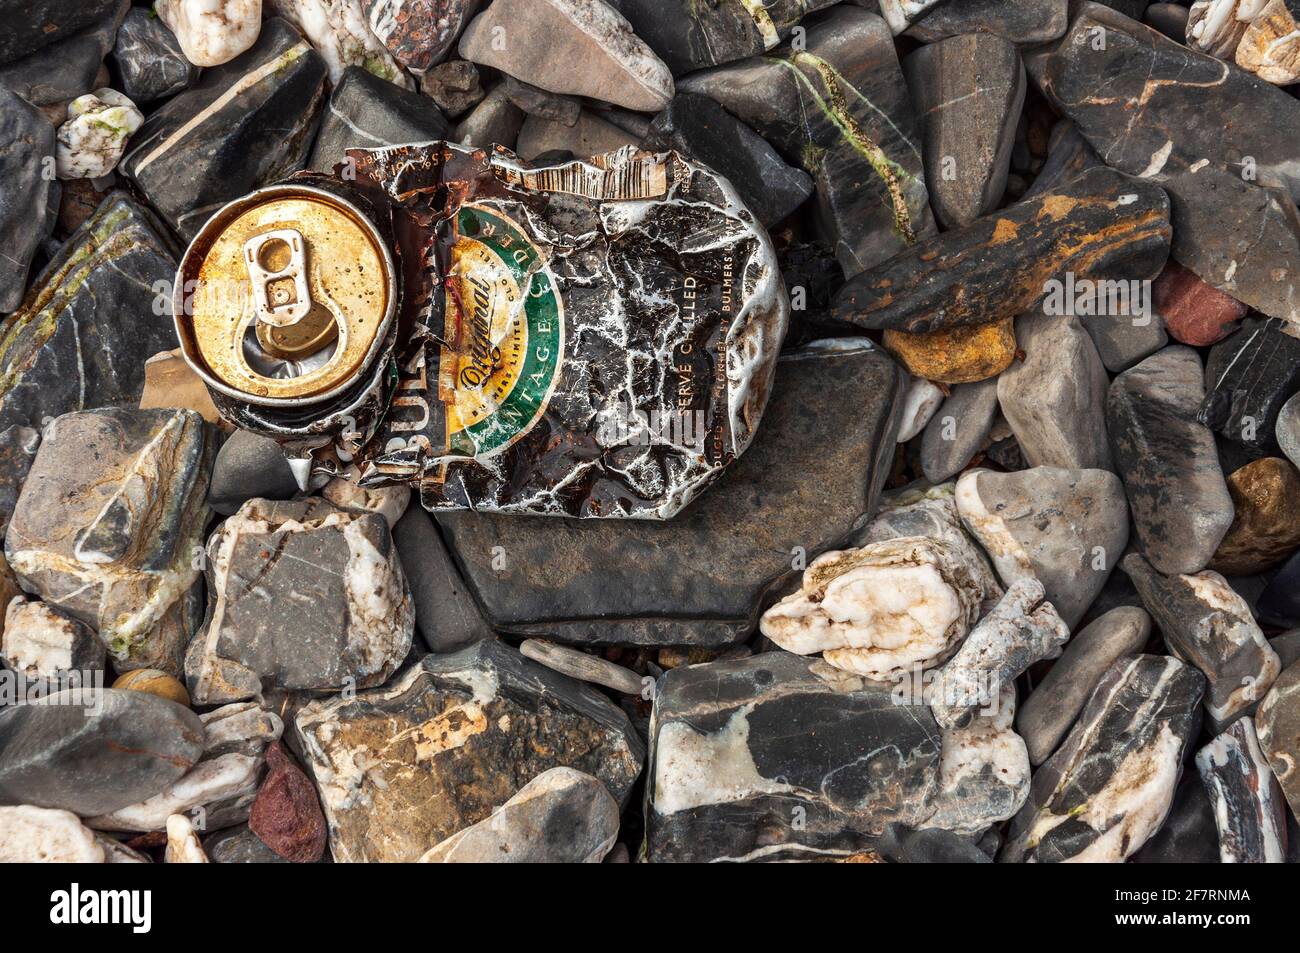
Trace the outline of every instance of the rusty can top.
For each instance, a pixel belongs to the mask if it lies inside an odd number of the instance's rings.
[[[296,182],[265,188],[224,207],[207,222],[189,246],[178,270],[174,306],[177,333],[185,356],[208,385],[232,397],[257,404],[289,407],[326,401],[347,389],[372,364],[397,313],[396,270],[392,255],[375,226],[358,207],[332,192]]]

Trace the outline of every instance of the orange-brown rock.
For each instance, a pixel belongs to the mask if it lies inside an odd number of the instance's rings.
[[[1300,474],[1292,464],[1280,457],[1264,457],[1235,470],[1226,480],[1236,512],[1233,523],[1214,555],[1210,568],[1227,575],[1250,575],[1264,570],[1276,564],[1300,547]]]
[[[171,351],[161,352],[148,359],[144,366],[144,385],[139,405],[141,409],[164,408],[185,408],[197,412],[208,422],[217,424],[227,431],[234,429],[221,418],[204,383],[183,358],[179,348]]]
[[[1012,318],[1008,318],[982,326],[935,331],[917,334],[888,330],[883,335],[884,346],[914,376],[946,384],[972,383],[994,377],[1010,366],[1015,356],[1017,347]]]
[[[187,707],[191,704],[189,693],[179,680],[158,669],[147,668],[133,670],[123,674],[113,683],[112,688],[117,689],[143,692],[161,697]]]

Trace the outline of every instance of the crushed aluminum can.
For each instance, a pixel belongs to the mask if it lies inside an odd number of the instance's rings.
[[[358,466],[363,485],[409,482],[418,488],[424,506],[580,517],[671,519],[751,443],[770,391],[773,368],[788,325],[789,303],[770,239],[724,178],[672,152],[651,155],[630,148],[588,160],[531,168],[501,146],[489,152],[442,142],[349,151],[330,193],[363,213],[377,246],[299,230],[306,240],[304,256],[282,256],[260,269],[257,257],[242,259],[249,301],[238,316],[189,306],[201,293],[213,238],[266,197],[260,192],[220,211],[186,252],[180,278],[198,280],[190,296],[178,292],[177,324],[187,359],[204,376],[220,410],[235,423],[281,440],[291,456],[314,454],[317,468],[327,470],[341,461]],[[349,391],[323,390],[334,377],[312,378],[320,387],[302,389],[303,378],[320,373],[311,361],[275,359],[273,332],[303,348],[318,339],[319,322],[291,334],[311,311],[300,303],[299,261],[308,270],[306,289],[315,298],[330,291],[317,273],[320,262],[389,250],[397,284],[359,311],[369,321],[382,309],[394,319]],[[301,384],[290,407],[282,396],[293,383],[275,383],[271,395],[241,391],[248,381],[223,378],[201,348],[204,320],[227,327],[228,346],[269,353],[272,361],[255,366]],[[283,223],[263,215],[256,233],[236,232],[227,244],[282,240]],[[275,189],[321,186],[314,176],[297,176]],[[342,310],[339,326],[350,333],[354,311]],[[396,368],[390,387],[382,368]]]

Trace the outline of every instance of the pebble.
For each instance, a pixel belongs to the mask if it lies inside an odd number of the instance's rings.
[[[415,84],[371,27],[363,7],[363,0],[261,0],[268,13],[282,18],[298,30],[320,55],[328,69],[330,82],[337,87],[347,67],[361,67],[382,80],[406,89],[413,89]]]
[[[0,863],[105,863],[105,851],[93,831],[83,825],[78,817],[69,811],[21,805],[0,807]]]
[[[923,126],[923,154],[931,205],[938,223],[945,229],[965,226],[998,207],[1004,196],[1014,140],[1026,93],[1025,71],[1015,44],[988,33],[967,33],[924,46],[903,61],[904,73]]]
[[[109,78],[104,66],[105,58],[113,47],[119,26],[131,8],[129,0],[115,0],[105,15],[81,29],[28,56],[0,66],[0,87],[8,89],[32,105],[52,110],[65,109],[68,102],[97,88],[109,85]],[[49,120],[58,126],[67,117],[65,113]]]
[[[433,100],[447,117],[454,118],[462,116],[483,101],[487,94],[482,84],[481,74],[475,65],[466,60],[454,59],[437,65],[419,77],[420,91]],[[504,95],[504,87],[500,86],[501,91]]]
[[[934,701],[930,704],[937,723],[944,729],[964,728],[970,725],[977,712],[996,702],[1004,689],[1008,687],[1035,662],[1057,657],[1071,633],[1050,602],[1043,602],[1044,588],[1037,580],[1025,578],[1011,583],[1000,601],[971,631],[954,656],[940,667],[932,688]]]
[[[187,651],[184,670],[189,691],[197,704],[218,704],[257,697],[264,687],[303,690],[365,689],[383,685],[407,656],[414,631],[414,606],[386,521],[379,514],[342,509],[317,498],[293,503],[254,500],[223,522],[207,543],[206,578],[212,609]],[[291,641],[281,637],[287,631],[302,633]]]
[[[183,684],[171,675],[156,669],[143,668],[124,673],[114,681],[112,687],[116,689],[142,692],[166,699],[186,707],[190,707],[191,699]]]
[[[511,76],[506,76],[503,83],[504,92],[511,101],[527,115],[555,122],[571,127],[577,123],[582,111],[582,104],[580,100],[573,97],[552,93],[516,79]]]
[[[923,17],[930,9],[943,2],[943,0],[879,0],[880,8],[882,14],[895,34],[902,33],[914,22]]]
[[[798,51],[789,43],[749,61],[702,70],[679,81],[679,90],[709,96],[773,144],[790,161],[797,161],[815,181],[819,226],[848,277],[886,261],[935,230],[921,157],[922,130],[901,69],[890,29],[879,16],[854,6],[840,4],[805,26]],[[886,163],[890,174],[882,177],[873,164]]]
[[[1275,425],[1275,437],[1282,451],[1293,464],[1300,467],[1300,392],[1288,399],[1279,412]]]
[[[964,524],[989,555],[1005,586],[1023,579],[1037,579],[1045,588],[1047,597],[1071,629],[1078,623],[1099,593],[1128,544],[1128,509],[1121,481],[1109,471],[1040,467],[1004,474],[978,468],[963,474],[956,486],[955,501]]]
[[[195,713],[166,700],[137,692],[72,688],[40,698],[34,702],[0,709],[0,748],[7,753],[0,765],[0,803],[62,809],[86,817],[111,812],[155,795],[188,771],[201,756],[204,743],[204,727]],[[97,713],[87,718],[87,709]]]
[[[1195,759],[1196,768],[1207,790],[1218,830],[1220,860],[1224,863],[1284,863],[1287,841],[1285,804],[1280,787],[1260,749],[1253,722],[1248,718],[1239,718],[1225,731],[1199,750]]]
[[[1106,399],[1110,381],[1096,347],[1079,318],[1031,313],[1018,319],[1016,333],[1025,357],[998,377],[998,400],[1006,420],[1011,427],[1030,466],[1114,470],[1106,429]]]
[[[1197,0],[1191,6],[1186,24],[1185,39],[1189,48],[1223,59],[1232,59],[1246,29],[1262,9],[1267,0]]]
[[[1285,402],[1300,389],[1300,339],[1288,330],[1293,325],[1274,319],[1248,317],[1237,332],[1211,349],[1205,370],[1205,397],[1196,419],[1226,438],[1257,453],[1271,449],[1277,419]]]
[[[59,179],[100,178],[112,172],[122,157],[128,140],[143,124],[144,118],[131,100],[115,90],[104,88],[75,99],[69,104],[67,121],[57,131],[56,168]]]
[[[926,426],[921,444],[921,464],[926,479],[936,484],[949,480],[966,468],[986,443],[998,410],[996,378],[985,381],[956,385]]]
[[[1036,766],[1046,761],[1057,748],[1084,707],[1101,677],[1116,661],[1138,654],[1147,643],[1151,629],[1151,618],[1142,608],[1121,606],[1104,613],[1071,638],[1060,656],[1020,708],[1016,727],[1026,744],[1030,761]]]
[[[249,830],[263,843],[284,859],[299,863],[314,863],[321,859],[327,846],[327,828],[314,785],[277,741],[270,744],[266,754],[267,771],[251,807],[248,820]]]
[[[1171,262],[1152,287],[1153,304],[1163,318],[1170,336],[1180,343],[1198,347],[1212,345],[1232,333],[1237,323],[1247,315],[1247,306],[1207,284],[1190,271],[1175,262]]]
[[[905,394],[903,408],[902,419],[897,437],[897,443],[905,443],[913,439],[924,430],[944,399],[944,392],[931,381],[918,378],[912,381]]]
[[[1300,473],[1289,461],[1276,457],[1263,457],[1236,470],[1227,477],[1227,483],[1233,502],[1235,514],[1233,523],[1216,551],[1209,567],[1229,576],[1242,576],[1260,573],[1282,562],[1300,547]]]
[[[450,126],[434,102],[428,97],[393,84],[358,66],[349,66],[342,71],[324,111],[319,132],[306,166],[311,170],[327,172],[346,160],[345,150],[351,148],[376,149],[391,145],[445,138],[450,134]]]
[[[500,85],[486,95],[456,127],[454,137],[456,141],[476,148],[488,148],[495,144],[499,144],[516,151],[518,135],[524,120],[524,113],[510,101]]]
[[[596,777],[565,767],[556,767],[537,775],[487,818],[450,836],[419,857],[420,863],[600,863],[614,845],[619,829],[619,805]]]
[[[992,34],[1025,46],[1048,42],[1063,36],[1069,24],[1068,0],[1017,0],[1013,4],[1000,0],[962,0],[956,3],[944,3],[930,10],[907,30],[906,35],[928,44],[962,34],[984,33]]]
[[[1259,744],[1266,757],[1293,813],[1300,811],[1300,666],[1292,664],[1279,676],[1262,702],[1254,718]]]
[[[202,846],[212,863],[254,863],[258,864],[277,863],[291,863],[266,845],[243,824],[211,834],[204,840]]]
[[[914,668],[931,668],[949,657],[976,621],[985,594],[979,578],[961,552],[944,543],[922,537],[903,537],[869,544],[859,549],[824,553],[807,566],[801,588],[765,612],[759,625],[762,634],[788,651],[807,656],[821,651],[826,662],[843,671],[882,681],[896,680]]]
[[[443,60],[454,46],[468,20],[481,5],[481,0],[362,0],[362,10],[370,29],[399,63],[416,74],[424,74]]]
[[[265,20],[254,46],[227,63],[204,71],[199,83],[161,104],[135,134],[120,169],[183,238],[190,239],[218,207],[303,167],[310,152],[321,110],[325,103],[326,63],[295,28],[280,18]]]
[[[157,16],[174,35],[186,59],[196,67],[213,67],[227,63],[252,47],[257,40],[262,26],[262,0],[158,0],[156,7]]]
[[[972,328],[1037,310],[1056,292],[1064,308],[1064,284],[1054,285],[1043,277],[1071,272],[1077,280],[1155,277],[1167,261],[1171,232],[1166,194],[1158,186],[1129,178],[1109,169],[1096,167],[1052,190],[916,244],[871,270],[852,277],[836,297],[834,317],[867,329],[923,332]]]
[[[852,856],[895,824],[917,826],[933,811],[932,796],[937,790],[941,756],[941,732],[925,705],[896,702],[890,687],[848,676],[834,682],[818,674],[820,663],[782,652],[767,652],[749,659],[672,669],[661,679],[654,701],[646,812],[646,856],[651,863],[762,860],[810,860]]]
[[[1194,573],[1207,566],[1232,523],[1233,505],[1218,459],[1213,434],[1194,418],[1205,391],[1198,353],[1184,346],[1169,346],[1116,377],[1109,390],[1107,420],[1117,472],[1123,478],[1138,541],[1144,555],[1161,573]]]
[[[1252,709],[1268,690],[1281,669],[1280,661],[1253,618],[1250,608],[1221,575],[1212,571],[1165,576],[1155,572],[1141,555],[1134,553],[1124,558],[1123,567],[1136,586],[1146,607],[1169,646],[1181,658],[1199,668],[1209,682],[1204,704],[1214,724],[1219,731],[1235,718]]]
[[[176,814],[169,817],[166,822],[166,842],[164,863],[210,863],[209,859],[203,849],[191,820],[183,815]]]
[[[1293,556],[1278,570],[1259,597],[1256,608],[1260,619],[1271,625],[1286,627],[1300,625],[1300,552]]]
[[[343,475],[331,479],[320,491],[321,496],[339,508],[362,512],[374,513],[383,517],[392,530],[408,508],[412,494],[409,486],[401,485],[362,487],[356,482],[359,474],[354,465],[344,471]]]
[[[295,729],[307,771],[318,789],[329,829],[330,849],[336,862],[414,861],[450,836],[490,816],[532,778],[554,767],[570,767],[598,778],[620,804],[625,804],[644,760],[644,746],[621,710],[593,689],[528,660],[510,647],[486,640],[452,655],[429,655],[381,689],[308,702],[295,715]],[[414,802],[426,805],[419,813],[409,810]]]
[[[119,672],[137,668],[159,668],[176,675],[185,641],[193,634],[180,620],[188,593],[199,575],[194,559],[208,515],[204,502],[212,453],[202,419],[194,412],[108,408],[64,415],[48,427],[18,501],[4,542],[8,562],[27,591],[38,594],[47,604],[95,628]]]
[[[527,658],[581,681],[597,684],[628,695],[641,696],[645,688],[645,681],[633,671],[600,658],[577,650],[529,638],[521,643],[520,652]]]
[[[83,623],[60,613],[40,602],[15,597],[7,604],[0,642],[0,656],[8,669],[22,674],[27,680],[58,684],[72,673],[83,679],[93,672],[102,672],[105,665],[105,647],[92,629]]]
[[[1000,859],[1007,862],[1063,862],[1121,863],[1130,857],[1162,826],[1172,804],[1185,752],[1196,736],[1204,679],[1196,670],[1169,656],[1140,655],[1115,662],[1102,678],[1077,723],[1056,753],[1036,772],[1030,798],[1012,822]]]
[[[132,8],[127,14],[117,32],[112,52],[112,58],[120,78],[123,93],[135,103],[147,103],[175,94],[189,87],[198,79],[199,69],[185,54],[179,39],[161,19],[140,8]],[[254,28],[260,30],[260,19]]]
[[[956,863],[961,864],[992,863],[992,859],[968,839],[937,827],[910,832],[902,839],[898,859],[899,863]]]
[[[410,506],[393,528],[393,539],[414,601],[416,626],[427,648],[436,653],[453,652],[483,639],[494,637],[473,596],[463,579],[429,514],[417,505]]]
[[[712,99],[695,93],[678,93],[666,109],[655,117],[640,147],[654,151],[676,150],[720,172],[735,187],[743,202],[765,226],[771,227],[798,209],[813,194],[814,182],[804,170],[788,165],[768,142]]]
[[[216,456],[207,499],[208,505],[220,515],[230,516],[251,499],[288,500],[298,493],[297,481],[289,467],[283,451],[273,440],[244,430],[236,430],[222,444]]]
[[[121,5],[120,0],[86,0],[71,5],[61,0],[27,0],[20,8],[6,8],[10,14],[0,39],[0,64],[8,63],[47,47],[109,16]]]
[[[883,343],[887,350],[914,376],[945,384],[974,383],[996,377],[1011,366],[1018,353],[1013,322],[1010,318],[971,328],[914,333],[885,329]]]
[[[636,137],[607,121],[589,110],[583,110],[575,124],[571,125],[526,115],[519,130],[517,141],[517,152],[523,159],[534,160],[549,154],[558,154],[555,161],[565,161],[571,156],[582,160],[638,144]]]
[[[749,639],[760,611],[761,595],[796,577],[820,553],[835,546],[873,513],[893,455],[905,377],[888,355],[863,338],[827,340],[786,354],[779,360],[768,404],[751,446],[708,490],[671,521],[566,520],[558,533],[552,520],[522,520],[513,516],[440,510],[436,520],[464,578],[493,630],[575,645],[625,645],[727,647]]]
[[[0,178],[8,185],[0,194],[0,314],[14,311],[22,302],[30,266],[41,243],[48,238],[54,226],[60,198],[60,185],[47,174],[46,160],[55,150],[55,132],[37,108],[6,89],[0,87]]]
[[[588,97],[635,110],[656,112],[667,107],[674,93],[673,77],[667,67],[633,31],[626,19],[607,3],[578,0],[548,0],[544,5],[525,0],[496,0],[469,23],[459,41],[459,53],[464,59],[498,69],[518,79],[554,93]],[[504,50],[495,38],[504,29],[513,39]],[[517,25],[526,23],[528,28],[520,30]]]
[[[1235,51],[1235,61],[1238,66],[1258,76],[1267,82],[1278,85],[1287,85],[1300,81],[1300,29],[1295,14],[1285,0],[1266,0],[1260,13],[1249,23]]]

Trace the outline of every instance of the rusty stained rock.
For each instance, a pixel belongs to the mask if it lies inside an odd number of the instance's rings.
[[[1252,575],[1272,567],[1300,547],[1300,474],[1292,464],[1278,457],[1264,457],[1241,467],[1228,476],[1227,483],[1234,504],[1235,516],[1232,524],[1210,563],[1210,568],[1228,575]]]
[[[1171,238],[1168,197],[1160,187],[1105,168],[1094,168],[1049,192],[916,244],[881,265],[851,279],[839,293],[832,311],[835,317],[861,327],[918,333],[983,325],[1037,309],[1048,296],[1051,280],[1069,271],[1077,280],[1144,280],[1156,277],[1167,262]]]
[[[1013,318],[1009,317],[985,325],[915,334],[901,331],[885,330],[883,337],[884,347],[916,377],[947,384],[973,383],[995,377],[1011,366],[1018,352]]]
[[[644,759],[644,747],[624,713],[594,690],[528,660],[513,649],[498,642],[482,642],[454,654],[428,656],[387,687],[356,695],[309,702],[296,715],[296,730],[308,772],[315,779],[329,827],[330,847],[335,861],[413,861],[445,839],[491,815],[537,775],[556,766],[571,767],[597,777],[620,803],[625,803]]]

